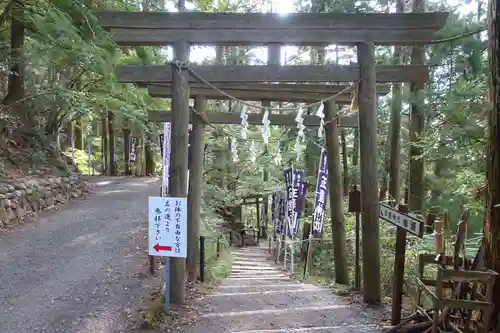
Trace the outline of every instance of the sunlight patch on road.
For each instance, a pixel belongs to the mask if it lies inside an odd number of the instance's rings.
[[[105,239],[107,237],[105,236],[100,236],[98,232],[94,232],[96,233],[93,233],[81,235],[75,238],[69,243],[64,244],[63,246],[72,247],[76,246],[76,245],[84,243],[85,244],[89,244],[94,246]]]
[[[103,181],[95,183],[96,186],[105,186],[113,183],[116,181]]]
[[[127,193],[132,192],[132,190],[126,189],[120,189],[118,190],[113,190],[103,191],[96,193],[99,195],[106,195],[120,193]]]

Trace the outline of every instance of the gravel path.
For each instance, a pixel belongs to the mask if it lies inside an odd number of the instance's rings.
[[[293,281],[269,260],[266,249],[255,247],[250,247],[234,251],[234,261],[231,274],[218,288],[215,292],[198,301],[197,307],[200,314],[195,326],[186,331],[190,333],[264,333],[307,332],[324,333],[328,332],[345,333],[372,333],[380,331],[370,318],[374,316],[371,310],[348,302],[336,296],[329,290],[310,284]]]
[[[144,254],[148,195],[158,192],[158,184],[155,180],[146,178],[104,178],[92,178],[98,187],[93,195],[84,200],[72,202],[58,212],[42,213],[36,222],[24,225],[22,229],[0,234],[0,333],[112,333],[125,332],[132,316],[140,306],[140,298],[145,295],[145,284],[147,280],[142,266]]]

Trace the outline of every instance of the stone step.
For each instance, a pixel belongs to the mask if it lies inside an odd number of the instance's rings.
[[[204,297],[211,298],[216,298],[220,297],[232,299],[233,297],[250,296],[258,296],[262,298],[267,295],[272,295],[270,294],[279,295],[285,293],[292,295],[295,295],[299,293],[315,293],[313,292],[325,291],[320,288],[296,288],[290,289],[286,288],[282,288],[278,290],[265,290],[243,291],[237,291],[231,290],[230,292],[226,292],[220,291],[216,293],[210,294]],[[249,299],[252,300],[252,298]]]
[[[331,292],[322,288],[313,288],[293,289],[282,288],[282,290],[255,292],[244,292],[240,293],[230,292],[224,293],[220,292],[212,294],[212,296],[207,297],[208,303],[207,309],[211,312],[221,312],[230,311],[236,313],[251,311],[263,309],[274,307],[274,308],[285,312],[295,304],[301,304],[307,307],[316,304],[318,307],[339,305],[340,301],[335,299]]]
[[[354,315],[348,304],[338,304],[320,305],[304,303],[304,306],[293,308],[286,308],[286,305],[268,305],[259,309],[240,311],[232,309],[229,307],[223,311],[202,313],[199,317],[202,321],[207,318],[210,321],[217,322],[217,327],[224,327],[229,332],[239,333],[247,331],[261,332],[267,330],[279,328],[285,332],[294,332],[288,330],[313,326],[318,327],[358,325],[363,323],[362,318]],[[366,332],[372,333],[375,331],[371,330]],[[353,332],[358,333],[362,333],[358,330]],[[341,331],[329,331],[332,332],[343,332]]]
[[[261,265],[235,265],[234,262],[232,268],[238,270],[243,270],[256,271],[260,270],[265,271],[277,270],[278,268],[275,266],[267,265],[263,264]]]
[[[276,281],[279,283],[259,283],[258,285],[250,284],[228,285],[220,285],[218,288],[218,292],[224,293],[235,292],[245,292],[268,291],[279,291],[285,288],[290,290],[299,289],[303,289],[309,287],[311,285],[293,281],[290,281]]]
[[[232,263],[234,264],[232,265],[255,265],[270,266],[274,266],[276,265],[272,262],[268,260],[257,260],[246,258],[239,258],[237,259],[233,259]]]
[[[265,284],[277,284],[281,283],[288,284],[292,281],[290,278],[285,276],[286,277],[259,277],[243,278],[245,279],[239,278],[235,278],[237,279],[232,278],[230,279],[228,278],[223,281],[221,285],[224,286],[245,286],[249,285],[253,286],[257,286]]]
[[[238,280],[240,281],[245,280],[267,280],[275,278],[279,279],[284,278],[290,279],[289,278],[289,276],[285,274],[281,273],[273,273],[275,274],[257,275],[248,275],[228,277],[225,281]]]
[[[275,269],[271,270],[233,270],[232,269],[231,274],[242,275],[257,275],[259,276],[268,274],[270,275],[281,274],[285,273],[283,271]]]
[[[326,326],[314,326],[302,327],[296,328],[288,327],[277,329],[252,330],[240,331],[233,331],[230,333],[333,333],[331,332],[340,333],[359,333],[364,332],[368,333],[382,332],[382,330],[377,330],[377,325],[367,324],[366,325],[360,324],[355,324],[353,325],[348,325]]]
[[[281,269],[273,267],[271,267],[271,269],[262,268],[260,267],[255,268],[257,269],[249,268],[250,269],[244,268],[240,268],[232,269],[231,272],[249,273],[253,272],[257,273],[262,272],[262,273],[277,272],[281,273],[283,272]]]

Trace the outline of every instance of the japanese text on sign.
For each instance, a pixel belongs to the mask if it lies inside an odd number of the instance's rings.
[[[321,235],[323,228],[324,215],[328,190],[328,179],[327,158],[326,151],[323,151],[321,155],[317,181],[316,188],[314,208],[313,217],[312,227],[312,231],[313,235],[317,236]]]
[[[273,220],[272,218],[273,224],[273,230],[275,234],[283,234],[285,216],[286,196],[285,192],[277,192],[273,194]]]
[[[287,188],[286,195],[286,211],[287,209],[286,218],[289,236],[294,236],[298,232],[301,209],[301,201],[306,198],[302,198],[305,193],[306,187],[303,183],[305,180],[305,176],[303,171],[299,170],[292,170],[291,168],[284,171],[286,188]]]
[[[130,139],[130,146],[129,161],[131,162],[135,162],[137,157],[136,155],[137,143],[137,137],[133,136],[131,136]]]
[[[187,254],[187,199],[175,197],[149,197],[149,254],[156,256],[163,256],[185,258]]]
[[[421,238],[423,237],[424,225],[424,221],[418,219],[414,217],[399,212],[394,208],[386,204],[380,203],[379,208],[379,217],[384,220],[394,225],[403,229],[412,234]]]

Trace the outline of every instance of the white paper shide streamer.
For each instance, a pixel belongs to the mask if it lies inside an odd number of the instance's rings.
[[[245,140],[246,138],[247,140],[247,135],[248,121],[247,123],[248,116],[246,110],[246,106],[244,105],[243,104],[240,117],[241,119],[241,127],[242,125],[241,132],[241,138]]]
[[[263,139],[265,145],[267,145],[269,141],[270,131],[270,120],[268,119],[269,115],[269,110],[267,109],[265,109],[264,114],[262,119],[262,123],[263,125],[261,130]]]
[[[319,138],[323,138],[324,132],[324,116],[325,118],[324,109],[324,105],[325,104],[321,103],[317,110],[316,115],[317,116],[320,118],[320,125],[318,129],[318,136]]]
[[[232,138],[231,143],[231,147],[232,161],[234,162],[238,162],[239,160],[237,148],[237,143],[235,138]]]
[[[278,145],[276,155],[274,159],[276,165],[279,166],[281,165],[282,161],[281,151],[280,149],[279,142]]]
[[[256,155],[256,151],[255,144],[254,140],[252,140],[250,148],[250,159],[252,163],[255,163],[257,158]]]
[[[300,159],[301,153],[301,148],[302,150],[301,143],[304,141],[305,135],[304,131],[305,127],[303,124],[303,109],[300,107],[298,110],[297,115],[295,119],[297,126],[298,131],[295,144],[296,159],[297,161]]]

